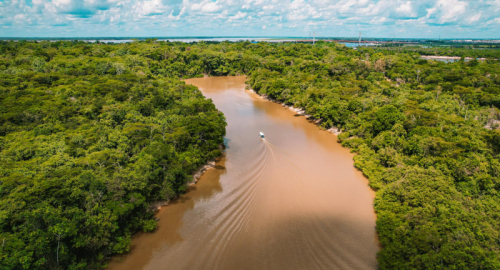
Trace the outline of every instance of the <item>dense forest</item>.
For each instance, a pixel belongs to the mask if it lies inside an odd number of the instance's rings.
[[[500,66],[497,60],[448,63],[420,59],[418,54],[378,49],[362,49],[358,51],[343,52],[324,45],[319,45],[312,49],[306,50],[300,58],[293,58],[293,62],[286,62],[287,56],[280,57],[285,64],[275,67],[271,65],[251,72],[249,83],[253,89],[274,99],[305,109],[306,113],[322,121],[321,125],[327,128],[334,126],[341,128],[343,132],[339,137],[343,145],[360,154],[355,157],[355,164],[369,179],[371,187],[377,191],[375,205],[377,216],[377,230],[382,247],[378,260],[380,269],[500,269],[500,195],[500,131],[498,127],[500,100]]]
[[[208,160],[220,155],[226,125],[224,116],[195,87],[186,85],[178,79],[152,76],[153,61],[145,57],[126,53],[125,47],[106,47],[67,43],[21,43],[2,43],[0,61],[0,162],[0,269],[97,269],[110,255],[128,251],[132,234],[138,230],[153,231],[156,226],[152,211],[147,211],[150,203],[175,197],[184,191],[193,171]]]
[[[489,45],[484,45],[483,44],[484,48],[476,48],[473,46],[457,46],[455,47],[451,45],[449,46],[425,46],[421,45],[409,46],[393,45],[389,43],[385,45],[377,48],[380,51],[387,50],[392,51],[391,54],[395,52],[402,53],[416,53],[423,56],[447,56],[460,57],[479,58],[483,58],[491,60],[495,60],[500,59],[500,48],[492,49],[488,49],[487,46]],[[499,44],[494,46],[499,47]]]
[[[500,268],[500,98],[500,62],[494,60],[449,63],[420,59],[421,51],[397,48],[360,48],[356,50],[334,43],[318,42],[314,45],[237,42],[187,44],[146,40],[123,44],[88,43],[75,41],[41,42],[0,42],[0,221],[0,269],[84,269],[101,267],[111,254],[127,252],[131,234],[140,229],[148,232],[156,227],[151,212],[146,211],[149,203],[174,197],[183,192],[190,173],[207,160],[219,155],[225,124],[224,118],[196,88],[184,84],[180,79],[190,77],[247,74],[249,88],[276,101],[303,108],[325,128],[338,127],[344,132],[337,139],[356,152],[355,165],[367,176],[376,194],[377,230],[382,247],[378,257],[380,269],[496,269]],[[448,47],[453,55],[478,57]],[[498,51],[485,49],[483,54],[497,59]]]

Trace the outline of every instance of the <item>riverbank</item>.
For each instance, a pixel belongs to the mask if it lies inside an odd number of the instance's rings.
[[[192,172],[192,176],[191,180],[186,183],[187,187],[190,187],[196,184],[206,171],[210,169],[215,168],[216,161],[219,159],[224,157],[224,153],[223,151],[222,155],[214,159],[209,160],[205,164],[200,166],[193,174]],[[160,201],[158,201],[149,205],[148,209],[151,211],[159,211],[162,207],[167,206],[171,200],[170,197],[169,199]],[[220,145],[219,147],[222,152],[225,148],[224,145]],[[174,199],[176,198],[171,198]]]
[[[251,92],[266,100],[279,104],[286,108],[290,109],[300,115],[305,117],[310,121],[314,123],[319,127],[322,128],[320,125],[322,121],[322,119],[314,119],[312,116],[305,113],[305,109],[301,108],[296,108],[292,106],[286,104],[286,103],[275,100],[264,94],[257,93],[257,92],[252,89],[246,89],[246,90]],[[332,128],[326,130],[329,132],[337,136],[341,134],[342,132],[340,128],[336,127],[332,127]]]
[[[240,269],[244,270],[263,269],[283,270],[288,269],[308,269],[314,266],[319,269],[336,269],[340,264],[346,269],[377,269],[376,253],[380,250],[375,229],[376,216],[373,210],[374,192],[367,186],[368,180],[353,165],[353,154],[348,148],[342,147],[332,135],[318,128],[314,121],[298,116],[307,114],[302,110],[270,102],[259,95],[245,91],[245,76],[228,76],[188,79],[187,83],[198,87],[206,97],[212,99],[218,110],[223,112],[228,123],[225,138],[225,156],[216,162],[215,168],[206,168],[199,181],[183,194],[156,213],[157,229],[152,233],[140,233],[132,239],[130,253],[113,259],[108,270],[163,269],[167,264],[170,269]],[[267,136],[263,141],[258,135],[262,130]],[[322,256],[321,260],[316,259],[318,254]]]

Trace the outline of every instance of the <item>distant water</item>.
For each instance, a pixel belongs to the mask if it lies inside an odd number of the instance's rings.
[[[189,43],[194,42],[209,41],[220,42],[227,41],[231,42],[244,41],[272,41],[271,39],[265,38],[247,38],[241,37],[243,38],[161,38],[157,40],[159,41],[180,42]],[[102,39],[104,40],[99,40],[100,42],[107,43],[126,43],[136,41],[132,39]],[[89,40],[86,39],[81,41],[85,41],[93,43],[97,41],[99,39]]]
[[[82,40],[80,41],[84,41],[92,43],[95,43],[97,41],[104,43],[127,43],[135,41],[131,39],[122,39],[124,40],[118,39],[111,39],[109,40]]]
[[[461,59],[444,59],[435,58],[432,60],[448,63],[452,63],[457,62]],[[464,61],[468,62],[470,60],[466,59]]]
[[[460,58],[450,57],[441,57],[425,56],[427,57],[423,56],[419,58],[422,59],[429,60],[433,60],[448,63],[452,63],[460,61]],[[468,62],[472,59],[465,58],[467,59],[464,59],[465,62]],[[478,59],[478,61],[483,61],[482,59]]]
[[[260,38],[167,38],[163,39],[158,39],[158,41],[181,42],[187,43],[196,42],[206,41],[219,42],[227,41],[232,42],[244,41],[267,42],[275,43],[284,42],[291,42],[299,40],[305,40],[303,39],[282,39]],[[124,43],[133,42],[133,39],[104,39],[98,41],[105,43]],[[339,42],[339,43],[352,48],[358,47],[358,43],[352,42]],[[370,43],[364,43],[360,46],[375,46],[378,44]],[[82,40],[89,42],[94,43],[98,40]]]
[[[341,42],[340,44],[342,44],[348,47],[358,47],[358,43],[345,43]],[[361,46],[375,46],[378,44],[370,43],[362,43]]]
[[[157,39],[160,41],[164,41],[177,42],[175,41],[190,43],[190,42],[211,41],[221,42],[226,41],[232,42],[245,41],[269,41],[269,39],[267,38],[183,38],[179,39],[173,38],[169,38],[171,39]]]
[[[277,37],[170,37],[172,38],[158,37],[157,41],[182,42],[187,43],[207,41],[208,42],[221,42],[225,41],[234,42],[242,41],[259,42],[269,42],[274,43],[289,42],[293,42],[297,41],[302,42],[307,41],[311,42],[313,37],[285,37],[281,38]],[[104,43],[128,43],[148,39],[144,37],[139,38],[131,37],[111,37],[93,38],[76,37],[72,38],[7,38],[2,40],[25,40],[41,42],[47,40],[52,42],[63,41],[71,41],[75,40],[93,43],[98,41]],[[337,42],[340,44],[344,44],[345,46],[354,48],[359,46],[355,40],[351,42]],[[372,43],[362,43],[361,46],[375,46],[378,44]],[[320,39],[316,39],[316,41],[325,40],[325,37]],[[328,41],[337,40],[335,39],[328,39]]]

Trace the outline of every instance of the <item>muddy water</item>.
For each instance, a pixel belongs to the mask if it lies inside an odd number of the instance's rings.
[[[115,258],[111,263],[109,269],[291,269],[377,269],[376,253],[379,249],[375,232],[375,216],[373,210],[373,193],[367,186],[367,180],[353,167],[352,154],[337,143],[334,135],[324,131],[289,109],[263,99],[244,88],[245,77],[211,77],[191,79],[185,82],[198,86],[205,96],[210,97],[227,118],[226,155],[216,163],[216,168],[208,171],[201,177],[200,181],[183,196],[160,210],[158,228],[154,233],[140,234],[133,238],[131,251],[127,256]],[[266,134],[265,140],[259,137],[260,130]]]

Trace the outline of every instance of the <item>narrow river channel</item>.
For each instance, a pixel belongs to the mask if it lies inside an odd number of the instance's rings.
[[[375,229],[375,216],[373,208],[374,193],[369,189],[367,179],[353,167],[353,154],[337,143],[335,135],[321,129],[293,111],[278,104],[268,101],[245,89],[245,76],[230,77],[213,77],[190,79],[185,82],[197,86],[205,96],[212,99],[219,110],[225,114],[228,124],[227,128],[225,156],[217,161],[215,169],[209,169],[187,193],[160,210],[157,215],[160,219],[156,232],[138,234],[133,238],[130,254],[112,259],[108,269],[271,269],[275,270],[286,269],[377,269],[376,253],[379,249]],[[259,132],[264,132],[266,139],[259,138]]]

